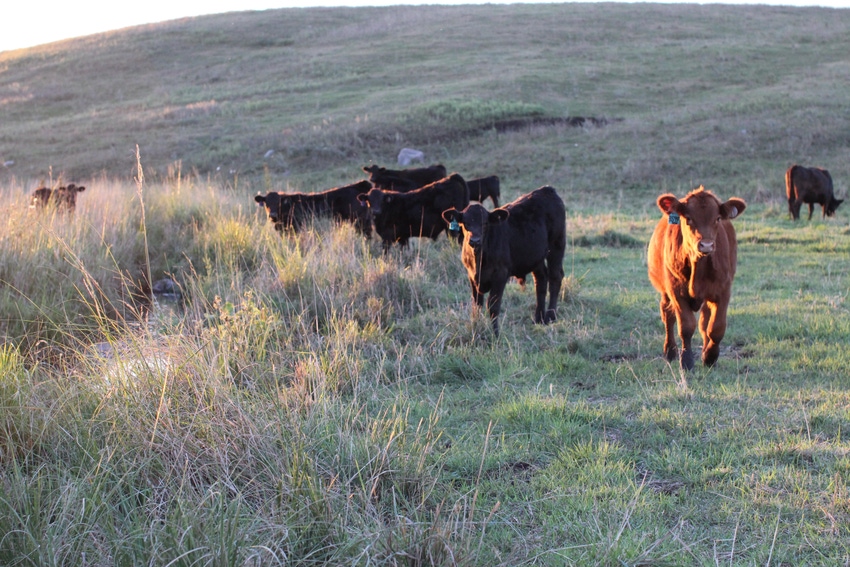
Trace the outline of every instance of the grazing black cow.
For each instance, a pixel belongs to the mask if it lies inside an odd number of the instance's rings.
[[[498,316],[500,312],[502,296],[508,279],[514,275],[523,286],[528,273],[533,273],[536,293],[535,323],[548,323],[555,320],[557,303],[564,275],[563,264],[566,242],[565,205],[553,187],[544,186],[500,208],[490,211],[475,202],[462,210],[452,209],[444,211],[443,218],[450,226],[459,225],[463,233],[462,261],[467,270],[476,311],[482,307],[484,295],[489,292],[488,306],[494,333],[499,334]],[[546,303],[547,288],[549,295],[548,307]]]
[[[354,223],[356,229],[368,238],[371,238],[371,219],[369,209],[358,200],[358,196],[369,191],[372,186],[369,181],[363,180],[356,183],[339,187],[316,193],[287,193],[271,192],[265,195],[257,195],[253,198],[259,205],[264,205],[269,217],[277,231],[288,229],[300,230],[306,222],[315,217],[329,217],[342,221],[348,221]]]
[[[57,211],[62,212],[68,211],[72,213],[75,210],[77,193],[84,191],[85,187],[76,185],[72,183],[66,186],[60,186],[54,189],[43,187],[35,190],[32,195],[31,207],[38,208],[43,208],[52,202],[55,206]]]
[[[801,205],[807,202],[809,210],[809,220],[811,220],[815,203],[822,205],[822,217],[833,216],[836,210],[843,200],[835,199],[833,192],[833,181],[828,171],[820,168],[810,168],[798,165],[792,165],[785,173],[787,199],[792,220],[798,220]]]
[[[363,171],[370,174],[369,180],[373,183],[375,188],[392,191],[405,192],[422,187],[426,185],[447,177],[447,170],[441,163],[421,168],[412,168],[401,170],[392,170],[374,165],[362,167]]]
[[[467,181],[470,193],[470,200],[481,202],[488,198],[492,200],[495,208],[499,208],[500,188],[500,181],[499,177],[495,175],[472,179]]]
[[[442,231],[449,231],[442,219],[442,211],[451,208],[463,208],[469,204],[469,192],[465,181],[458,173],[452,175],[420,188],[405,193],[374,188],[364,195],[359,195],[358,199],[370,208],[374,221],[375,229],[382,239],[383,249],[386,254],[394,241],[402,247],[406,247],[411,237],[429,237],[435,240]]]

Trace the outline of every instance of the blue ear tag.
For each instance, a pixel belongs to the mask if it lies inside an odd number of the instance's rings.
[[[675,225],[676,225],[680,224],[680,217],[678,213],[673,212],[668,214],[668,224]]]
[[[449,229],[449,230],[453,232],[457,232],[460,231],[460,227],[458,222],[456,222],[458,221],[454,219],[450,222]]]

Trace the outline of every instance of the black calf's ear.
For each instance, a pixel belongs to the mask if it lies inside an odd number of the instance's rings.
[[[491,211],[489,215],[488,221],[492,223],[498,223],[507,220],[510,215],[509,211],[505,209],[496,209]]]
[[[254,199],[257,203],[264,203],[266,199],[266,197],[262,195],[259,194],[255,196]]]
[[[446,223],[458,222],[462,222],[462,213],[453,208],[446,210],[442,212],[442,217]]]

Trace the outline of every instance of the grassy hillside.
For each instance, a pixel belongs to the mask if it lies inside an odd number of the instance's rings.
[[[829,168],[841,199],[850,187],[850,10],[608,3],[555,5],[294,9],[204,17],[135,28],[0,55],[0,163],[0,208],[0,440],[0,565],[844,565],[850,563],[850,353],[850,204],[833,218],[791,223],[784,200],[784,170],[794,162]],[[466,176],[500,174],[504,201],[548,183],[567,201],[568,246],[558,322],[545,327],[531,324],[533,294],[511,282],[504,298],[502,336],[494,338],[485,317],[470,317],[470,294],[457,247],[440,237],[385,256],[348,226],[320,220],[299,235],[276,235],[251,197],[259,190],[320,190],[360,178],[367,163],[389,165],[406,145]],[[664,361],[657,296],[647,281],[645,251],[662,191],[683,194],[698,184],[749,203],[737,226],[739,268],[719,364],[684,374]],[[60,179],[86,185],[74,216],[28,210],[25,196],[38,185]],[[179,283],[183,300],[147,302],[149,282],[168,277]],[[599,125],[569,126],[562,118],[600,118]]]
[[[421,148],[429,158],[467,174],[498,173],[510,187],[524,191],[548,182],[577,193],[603,188],[611,198],[644,199],[659,187],[688,188],[699,181],[750,197],[781,193],[781,173],[792,161],[826,163],[846,191],[850,120],[843,86],[848,72],[847,10],[724,6],[660,6],[604,4],[300,9],[230,14],[169,22],[0,54],[0,99],[5,117],[0,132],[0,159],[16,162],[1,175],[33,183],[52,174],[72,178],[100,175],[130,177],[135,170],[134,147],[139,144],[150,175],[181,159],[184,170],[219,176],[225,181],[268,171],[274,185],[306,189],[332,186],[359,176],[363,162],[390,163],[403,145]],[[531,113],[560,117],[577,115],[624,119],[608,127],[586,131],[557,127],[495,135],[493,121]]]

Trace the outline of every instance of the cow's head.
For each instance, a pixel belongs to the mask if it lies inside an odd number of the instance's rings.
[[[833,197],[832,196],[827,204],[825,211],[826,216],[834,216],[835,212],[838,207],[843,201],[843,199],[840,200]]]
[[[490,211],[478,203],[469,204],[463,211],[457,211],[454,207],[443,212],[442,216],[451,231],[462,230],[464,237],[464,242],[476,251],[480,249],[484,240],[489,227],[506,221],[510,214],[507,209],[497,209]]]
[[[372,183],[368,180],[363,179],[352,186],[357,190],[357,194],[362,194],[366,193],[373,187]]]
[[[387,204],[392,203],[395,198],[396,193],[389,191],[385,191],[377,188],[373,188],[366,193],[357,194],[357,198],[361,203],[362,205],[366,205],[370,208],[373,215],[381,215],[384,205]]]
[[[67,186],[61,186],[54,190],[54,194],[52,197],[56,202],[57,206],[72,211],[75,209],[77,194],[85,190],[85,186],[78,186],[72,183]]]
[[[275,228],[280,229],[280,224],[283,217],[281,209],[282,205],[282,194],[275,192],[270,192],[265,195],[258,194],[253,198],[260,206],[264,206],[267,212],[269,219],[275,224]]]
[[[368,166],[363,166],[362,169],[364,172],[368,173],[373,176],[386,171],[385,167],[380,167],[376,165],[372,165]]]
[[[658,198],[657,203],[662,212],[668,215],[668,223],[681,225],[683,245],[689,255],[701,256],[712,254],[715,250],[717,233],[722,221],[727,221],[735,218],[745,210],[746,204],[742,199],[732,198],[723,203],[711,192],[701,186],[691,192],[681,201],[671,194],[664,194]]]

